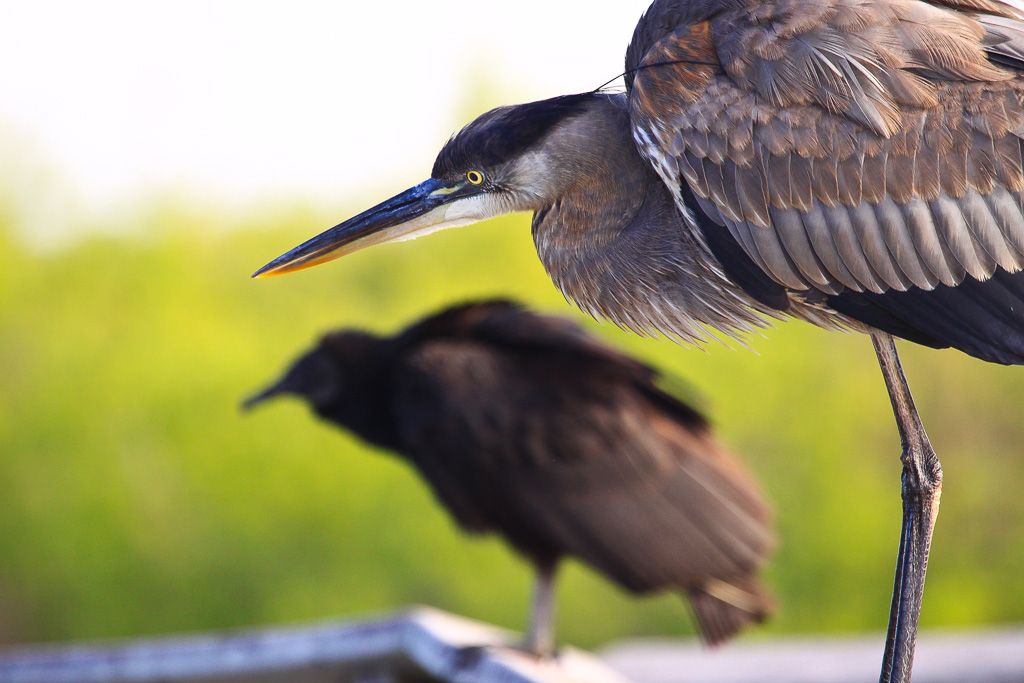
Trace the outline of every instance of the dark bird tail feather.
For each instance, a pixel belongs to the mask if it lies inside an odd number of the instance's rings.
[[[739,578],[728,582],[718,581],[688,590],[688,596],[701,638],[705,645],[713,647],[726,642],[742,628],[749,623],[758,623],[764,621],[773,610],[774,602],[766,590],[753,576]]]

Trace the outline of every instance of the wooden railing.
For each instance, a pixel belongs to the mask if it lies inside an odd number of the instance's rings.
[[[102,643],[0,648],[0,683],[120,683],[124,682],[257,683],[407,683],[439,680],[463,683],[623,683],[629,679],[643,683],[857,683],[877,680],[883,635],[837,638],[748,639],[710,652],[693,642],[647,640],[619,644],[604,650],[600,658],[566,647],[555,661],[539,661],[515,649],[516,636],[501,629],[429,608],[417,608],[397,614],[358,622],[330,622],[314,625],[141,639]],[[1024,683],[1024,627],[963,634],[923,633],[918,641],[913,683]]]
[[[157,682],[222,683],[248,681],[263,683],[323,683],[345,681],[381,683],[434,680],[462,682],[543,683],[623,683],[627,681],[593,656],[568,647],[556,661],[539,661],[510,647],[515,641],[512,633],[430,608],[418,608],[395,615],[361,622],[333,622],[310,626],[144,639],[104,644],[14,648],[0,652],[0,683],[72,683]]]
[[[750,638],[709,652],[696,643],[685,643],[675,640],[644,640],[613,645],[599,653],[603,660],[628,678],[643,683],[874,683],[878,679],[885,633],[860,636]],[[1018,627],[967,632],[924,631],[918,638],[913,671],[913,683],[1024,683],[1024,628]]]

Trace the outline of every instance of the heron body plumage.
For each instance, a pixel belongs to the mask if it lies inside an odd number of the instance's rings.
[[[628,56],[630,117],[638,147],[675,195],[681,211],[701,211],[708,217],[700,233],[722,230],[760,270],[786,289],[789,299],[818,307],[822,319],[848,326],[851,320],[933,346],[952,346],[988,361],[1024,363],[1024,325],[1017,274],[1024,263],[1024,171],[1020,144],[1024,129],[1024,63],[1016,60],[1024,29],[1010,5],[973,2],[969,8],[1006,15],[973,17],[921,2],[743,2],[687,3],[658,0],[640,20]],[[733,258],[722,263],[725,270],[737,269]]]

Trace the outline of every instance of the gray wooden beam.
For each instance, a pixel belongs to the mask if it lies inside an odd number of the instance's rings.
[[[328,622],[317,625],[138,639],[114,642],[0,648],[0,683],[125,683],[129,682],[256,683],[336,683],[343,681],[386,683],[439,680],[463,683],[624,683],[627,679],[645,683],[847,683],[876,680],[883,636],[744,640],[710,652],[692,642],[646,640],[616,645],[602,652],[603,663],[591,655],[566,647],[557,662],[540,662],[509,647],[516,642],[513,633],[429,608],[416,609],[365,621]],[[915,659],[914,683],[1024,683],[1024,628],[958,634],[926,632],[920,636]]]
[[[460,683],[624,683],[625,679],[588,654],[567,647],[557,662],[540,661],[508,647],[515,642],[509,632],[430,608],[415,608],[403,613],[360,622],[330,622],[312,626],[138,639],[122,642],[21,647],[0,650],[0,683],[95,683],[150,682],[233,683],[252,680],[261,683],[336,683],[340,681],[376,682],[442,680]]]
[[[617,644],[599,653],[606,662],[625,676],[640,683],[862,683],[878,680],[885,634],[857,637],[764,639],[738,642],[710,651],[692,642],[645,640]],[[922,632],[917,641],[913,675],[913,683],[1024,683],[1024,628],[964,632]]]

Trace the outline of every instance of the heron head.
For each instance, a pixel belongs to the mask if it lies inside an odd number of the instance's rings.
[[[252,277],[267,277],[299,270],[331,260],[372,245],[411,239],[439,230],[466,225],[510,212],[534,210],[550,204],[558,188],[565,183],[566,164],[553,163],[560,155],[550,142],[561,124],[585,112],[590,102],[602,96],[593,93],[557,97],[533,103],[497,108],[480,116],[451,138],[438,155],[429,179],[316,236],[279,257],[256,272]]]

